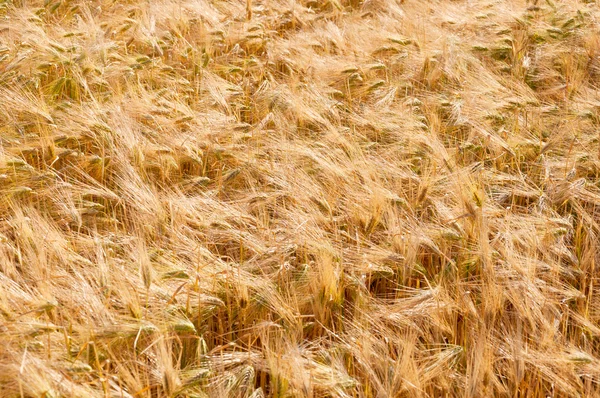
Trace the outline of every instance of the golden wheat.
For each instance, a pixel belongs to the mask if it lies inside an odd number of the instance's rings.
[[[594,0],[323,0],[0,0],[0,397],[533,397],[600,396],[600,297],[596,269],[600,256],[600,28],[600,10]]]

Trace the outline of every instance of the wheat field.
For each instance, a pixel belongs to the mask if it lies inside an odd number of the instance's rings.
[[[600,259],[600,9],[594,0],[0,0],[0,397],[140,397],[600,397],[600,293],[596,266]]]

